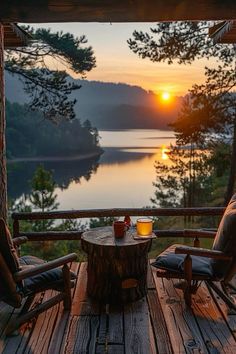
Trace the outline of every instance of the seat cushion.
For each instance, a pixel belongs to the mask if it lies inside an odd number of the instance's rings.
[[[23,256],[19,258],[19,262],[20,266],[31,265],[39,265],[45,263],[45,261],[39,258],[34,256],[26,255],[27,256]]]
[[[23,291],[25,295],[32,292],[37,292],[42,291],[48,289],[62,290],[64,285],[63,282],[62,272],[62,268],[57,267],[53,269],[31,277],[24,280]],[[34,267],[41,264],[45,263],[45,261],[39,258],[32,256],[21,256],[19,260],[20,265],[25,269],[28,267]],[[72,281],[77,277],[74,272],[70,271]]]
[[[24,280],[24,286],[23,290],[24,294],[27,294],[33,292],[37,292],[45,290],[51,288],[49,289],[61,290],[62,286],[63,286],[62,277],[62,272],[61,268],[57,268],[50,270],[37,275],[31,277]],[[28,266],[31,267],[33,266]]]
[[[182,245],[175,244],[171,246],[161,253],[151,265],[158,268],[178,273],[183,274],[184,270],[184,260],[186,255],[179,254],[175,254],[175,248]],[[211,264],[211,260],[209,258],[196,256],[191,256],[192,260],[192,271],[193,275],[200,276],[204,276],[208,278],[213,278],[213,272]]]
[[[10,232],[3,219],[1,217],[0,222],[0,245],[1,253],[9,269],[12,274],[18,271],[19,269],[19,259],[11,238]]]

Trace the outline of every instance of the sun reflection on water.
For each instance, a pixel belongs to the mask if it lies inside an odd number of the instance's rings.
[[[168,160],[169,158],[168,154],[170,151],[166,146],[162,146],[161,151],[161,159],[164,160]]]

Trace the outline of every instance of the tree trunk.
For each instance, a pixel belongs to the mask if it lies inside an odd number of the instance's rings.
[[[228,181],[227,188],[225,196],[224,205],[227,205],[231,198],[234,192],[235,179],[236,171],[236,120],[235,120],[233,128],[233,139],[231,156],[230,169],[230,171]]]
[[[6,161],[6,155],[5,134],[5,124],[6,126],[5,117],[5,95],[4,72],[4,29],[2,24],[0,22],[0,215],[6,222],[7,216],[7,184]]]

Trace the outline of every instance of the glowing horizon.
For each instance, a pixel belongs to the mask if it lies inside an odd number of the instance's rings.
[[[184,96],[193,84],[199,84],[203,82],[204,78],[204,68],[207,62],[206,60],[199,60],[191,65],[180,65],[176,63],[169,65],[166,63],[154,63],[147,59],[144,60],[140,58],[129,49],[126,41],[131,37],[134,30],[149,31],[150,26],[156,26],[152,23],[117,23],[113,24],[103,23],[63,23],[59,24],[45,24],[35,25],[35,27],[49,27],[54,31],[61,31],[70,32],[77,36],[84,34],[88,41],[87,45],[92,46],[94,50],[97,62],[97,67],[87,74],[86,80],[92,80],[105,82],[124,83],[131,85],[139,86],[147,91],[152,91],[156,94],[167,90],[173,96]],[[61,68],[61,63],[54,63],[55,68]],[[75,78],[80,77],[69,71],[70,75]]]

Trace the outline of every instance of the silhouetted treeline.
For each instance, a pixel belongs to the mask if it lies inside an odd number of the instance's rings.
[[[88,120],[82,124],[77,118],[71,121],[64,121],[58,124],[53,124],[52,122],[44,120],[40,114],[29,110],[26,105],[21,105],[17,103],[12,104],[8,102],[6,104],[6,111],[7,127],[6,131],[7,151],[7,158],[47,156],[72,156],[87,153],[100,151],[98,133],[96,128],[92,127]]]

